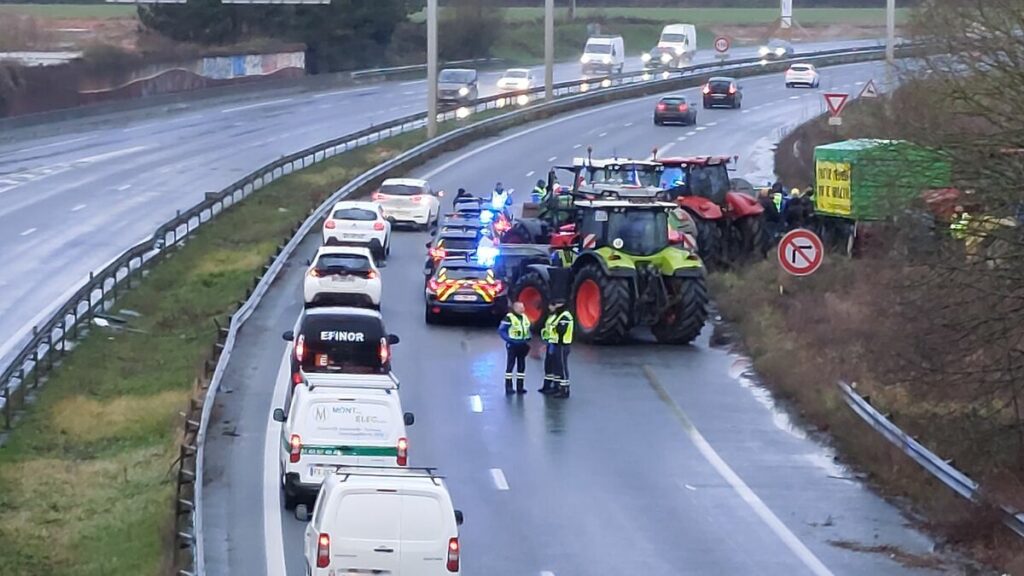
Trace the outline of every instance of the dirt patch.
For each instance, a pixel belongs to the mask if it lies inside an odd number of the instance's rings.
[[[858,552],[883,555],[907,567],[937,570],[942,570],[943,564],[939,558],[933,555],[922,556],[910,553],[891,545],[868,545],[856,542],[844,540],[829,540],[830,544],[839,548]]]

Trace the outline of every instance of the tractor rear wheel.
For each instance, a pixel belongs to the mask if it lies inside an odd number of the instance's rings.
[[[697,243],[697,252],[708,268],[716,268],[721,259],[721,243],[719,227],[716,222],[700,218],[690,213],[695,224],[697,232],[695,239]]]
[[[708,295],[704,277],[686,278],[665,278],[666,287],[669,292],[669,299],[676,303],[666,310],[656,324],[652,326],[652,333],[660,343],[671,344],[689,344],[698,337],[707,319]]]
[[[633,293],[628,279],[608,276],[598,263],[589,263],[582,266],[577,273],[572,288],[573,305],[579,334],[582,340],[597,343],[616,343],[625,339],[631,327],[631,313],[633,306]]]
[[[742,244],[741,259],[765,259],[770,249],[767,231],[764,225],[764,214],[754,216],[750,216],[742,218],[736,223],[739,229]]]
[[[522,302],[525,308],[525,313],[534,327],[542,324],[548,312],[548,307],[550,300],[550,288],[548,283],[538,271],[530,270],[521,276],[516,282],[510,295],[513,302]]]

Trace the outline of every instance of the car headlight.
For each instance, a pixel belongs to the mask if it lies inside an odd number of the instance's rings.
[[[604,56],[602,60],[604,64],[611,64],[612,60],[610,56]]]
[[[775,50],[775,54],[778,56],[783,56],[786,52],[785,48],[780,47]]]
[[[762,56],[766,56],[770,53],[770,49],[766,46],[762,46],[759,50],[759,54]]]
[[[462,87],[458,90],[458,94],[462,96],[467,96],[470,92],[469,88],[467,87]]]
[[[683,52],[683,48],[681,47],[676,47],[675,49],[674,47],[674,51],[677,55],[681,55]]]
[[[590,62],[590,57],[587,55],[583,55],[580,60],[582,62],[581,63],[585,64]]]
[[[644,53],[641,57],[642,61],[646,63],[647,62],[649,62],[652,58],[650,54],[648,53]]]
[[[670,55],[668,54],[662,54],[661,58],[660,58],[663,63],[669,63],[672,59]]]

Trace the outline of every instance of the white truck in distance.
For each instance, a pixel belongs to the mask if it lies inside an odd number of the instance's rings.
[[[603,35],[599,36],[593,36],[588,39],[581,57],[581,71],[583,75],[621,73],[624,66],[624,42],[622,36]]]
[[[660,48],[668,48],[676,57],[676,66],[680,66],[684,63],[692,62],[697,50],[697,35],[695,26],[691,24],[671,24],[664,27],[657,45]]]

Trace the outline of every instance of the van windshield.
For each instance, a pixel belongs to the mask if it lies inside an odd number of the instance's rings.
[[[344,401],[336,399],[326,399],[310,403],[307,408],[306,418],[300,421],[305,423],[304,435],[314,439],[325,438],[343,442],[387,442],[390,438],[394,423],[390,407],[383,401]]]
[[[660,41],[666,43],[688,43],[688,37],[683,34],[667,33],[662,35]]]
[[[475,78],[475,71],[469,70],[442,70],[439,75],[438,80],[441,83],[452,83],[467,84],[473,82]]]
[[[314,373],[387,374],[390,370],[390,363],[381,363],[380,344],[386,336],[382,323],[377,317],[351,314],[324,314],[305,316],[299,335],[302,345],[302,355],[299,361],[303,372]]]
[[[611,54],[612,50],[612,45],[603,43],[600,44],[596,43],[588,43],[585,48],[584,52],[591,54]]]

